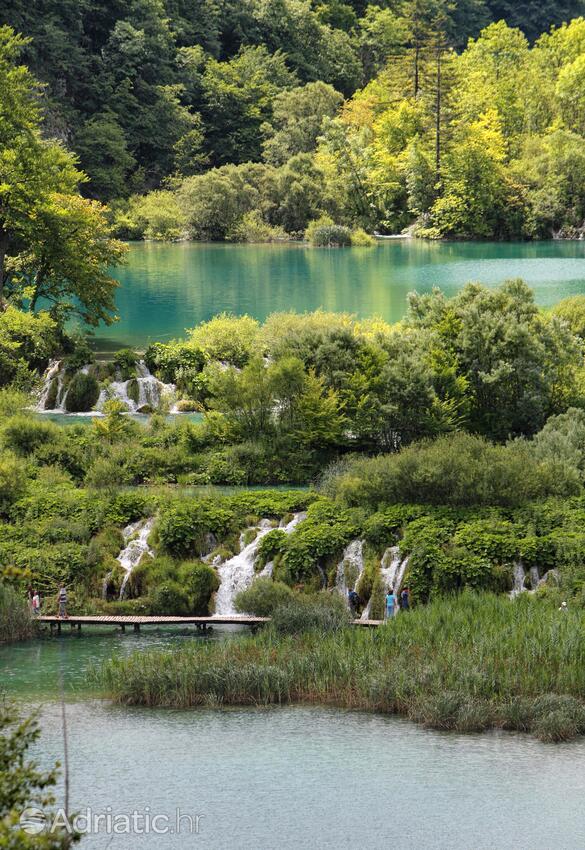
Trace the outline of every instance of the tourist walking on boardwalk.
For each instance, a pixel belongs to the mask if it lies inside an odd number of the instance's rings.
[[[350,610],[355,617],[356,617],[358,608],[360,602],[360,598],[356,591],[353,588],[348,591],[348,602]]]
[[[393,588],[389,588],[388,592],[386,596],[386,619],[394,618],[397,600]]]
[[[401,610],[405,611],[409,610],[410,606],[410,593],[409,588],[404,588],[401,592],[400,596],[401,606]]]
[[[67,619],[68,617],[66,608],[67,604],[67,591],[64,585],[62,584],[59,590],[57,600],[58,598],[58,614],[59,618],[63,619]]]
[[[40,606],[41,608],[40,600],[40,596],[37,590],[34,589],[32,599],[32,612],[34,616],[40,616]]]

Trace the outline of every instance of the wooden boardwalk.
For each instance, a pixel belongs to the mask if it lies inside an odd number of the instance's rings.
[[[42,616],[38,618],[40,622],[49,625],[51,630],[56,629],[59,633],[64,625],[81,630],[82,626],[113,626],[120,627],[122,631],[131,626],[138,632],[142,626],[158,626],[165,625],[196,626],[198,630],[205,631],[217,625],[242,625],[250,627],[254,631],[269,622],[271,618],[241,615],[217,616],[146,616],[118,615],[114,616],[100,615],[79,615],[62,619],[55,616]],[[369,628],[380,626],[383,621],[375,620],[353,620],[351,625]]]

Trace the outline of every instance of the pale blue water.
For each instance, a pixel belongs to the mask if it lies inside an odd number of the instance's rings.
[[[377,315],[394,322],[404,314],[408,291],[430,292],[435,285],[451,295],[472,279],[493,286],[508,278],[522,277],[534,288],[538,304],[550,305],[569,295],[585,292],[585,242],[495,243],[438,243],[415,240],[383,241],[373,248],[321,249],[297,245],[256,245],[248,246],[190,243],[176,244],[132,243],[127,266],[114,272],[122,284],[116,298],[121,322],[97,331],[98,348],[123,345],[142,347],[151,341],[183,336],[186,329],[222,311],[251,315],[261,320],[272,312],[292,309],[301,312],[322,308],[335,311],[349,311],[363,317]]]
[[[268,709],[167,711],[118,707],[90,698],[87,689],[87,667],[115,651],[124,653],[149,646],[168,647],[196,637],[145,632],[141,635],[81,635],[0,648],[0,682],[27,707],[43,701],[41,738],[33,754],[47,767],[63,757],[61,710],[55,692],[61,670],[68,687],[69,700],[66,706],[70,760],[71,809],[84,813],[88,806],[94,815],[129,815],[136,810],[142,829],[144,814],[164,816],[155,823],[164,833],[110,835],[103,819],[98,832],[85,837],[80,846],[98,850],[178,850],[201,847],[210,850],[321,850],[397,848],[401,850],[579,850],[584,846],[585,743],[581,741],[559,746],[541,744],[526,736],[500,733],[468,736],[434,733],[396,718],[319,708],[293,707]],[[190,835],[188,816],[199,831]]]

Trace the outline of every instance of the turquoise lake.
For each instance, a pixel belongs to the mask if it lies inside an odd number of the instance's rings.
[[[241,315],[247,313],[261,320],[272,312],[291,309],[302,312],[318,309],[353,312],[362,317],[377,315],[393,323],[405,313],[408,291],[428,292],[438,286],[450,296],[472,279],[493,286],[508,278],[522,277],[533,287],[538,303],[546,307],[567,296],[585,292],[585,242],[493,243],[438,243],[416,240],[394,240],[381,242],[372,248],[321,249],[298,245],[238,245],[183,243],[177,244],[131,243],[127,265],[113,272],[121,284],[116,299],[121,320],[109,328],[100,328],[96,335],[97,347],[103,350],[124,345],[143,347],[151,341],[183,336],[186,329],[223,311]]]
[[[31,754],[46,768],[63,759],[62,717],[58,697],[60,679],[65,686],[71,808],[83,816],[89,807],[93,816],[147,813],[166,819],[157,825],[165,831],[112,834],[104,821],[78,845],[89,850],[185,850],[199,847],[216,850],[386,850],[581,850],[584,842],[585,740],[559,745],[545,745],[527,736],[502,733],[463,736],[429,731],[398,718],[315,707],[170,710],[117,707],[92,695],[87,671],[108,656],[155,647],[170,650],[184,642],[201,641],[200,636],[152,631],[140,635],[88,632],[0,647],[0,680],[3,689],[26,709],[41,704],[41,735]],[[57,787],[57,806],[63,803],[63,786]],[[219,628],[211,639],[230,639]]]

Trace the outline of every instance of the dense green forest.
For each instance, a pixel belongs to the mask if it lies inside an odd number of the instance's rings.
[[[44,86],[39,92],[45,137],[59,139],[79,157],[79,167],[90,177],[81,187],[86,198],[111,202],[118,235],[125,237],[222,239],[263,241],[302,235],[311,221],[327,216],[323,224],[392,232],[415,224],[418,233],[432,236],[541,237],[579,233],[584,219],[581,98],[585,21],[562,25],[583,11],[581,2],[515,4],[488,0],[420,0],[371,4],[333,0],[204,0],[134,0],[130,3],[24,2],[0,3],[0,19],[28,38],[20,55]],[[344,231],[325,234],[328,241],[348,243]]]

